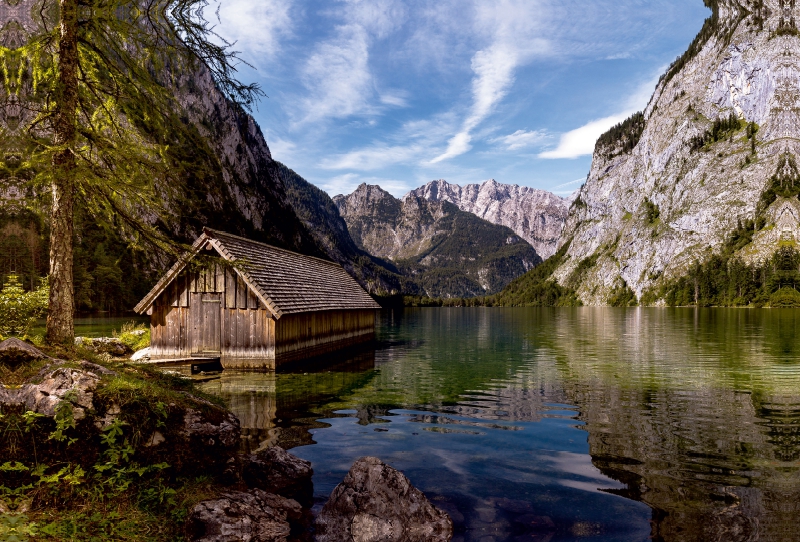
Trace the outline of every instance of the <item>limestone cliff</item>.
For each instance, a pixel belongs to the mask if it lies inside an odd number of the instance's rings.
[[[705,0],[713,13],[685,55],[676,61],[660,81],[643,115],[611,131],[598,142],[588,180],[572,204],[561,242],[571,241],[567,254],[553,276],[563,285],[575,286],[584,303],[605,304],[612,289],[625,283],[638,295],[686,272],[689,266],[719,250],[726,238],[741,223],[761,217],[752,244],[742,249],[741,256],[750,261],[765,260],[775,251],[777,241],[792,242],[800,237],[797,200],[778,197],[765,209],[759,207],[762,194],[800,150],[800,39],[795,20],[800,19],[800,7],[792,0]]]
[[[412,191],[409,195],[424,198],[431,201],[446,201],[454,204],[464,211],[472,213],[492,223],[508,227],[530,244],[542,258],[548,258],[556,252],[558,244],[567,216],[569,205],[565,200],[549,192],[532,188],[498,183],[493,179],[480,184],[470,184],[463,187],[458,185],[451,184],[444,180],[436,180]]]
[[[523,274],[541,261],[535,250],[524,240],[508,228],[490,223],[445,201],[430,201],[410,194],[400,201],[379,187],[363,184],[349,196],[338,195],[334,199],[353,239],[359,248],[375,256],[393,261],[401,273],[413,280],[426,295],[438,297],[467,297],[497,292],[516,277]]]

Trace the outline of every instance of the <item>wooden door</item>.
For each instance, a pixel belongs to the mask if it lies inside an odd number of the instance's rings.
[[[221,293],[192,293],[190,313],[192,317],[192,356],[220,357],[221,319]]]

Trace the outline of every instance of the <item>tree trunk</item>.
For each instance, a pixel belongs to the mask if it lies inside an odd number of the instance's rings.
[[[76,159],[73,150],[76,137],[76,114],[78,101],[77,0],[60,0],[60,34],[56,75],[58,79],[57,83],[53,121],[53,134],[55,146],[61,147],[53,157],[53,167],[50,252],[50,285],[49,308],[47,320],[47,341],[51,344],[72,344],[74,332],[73,241],[73,208],[75,187]]]

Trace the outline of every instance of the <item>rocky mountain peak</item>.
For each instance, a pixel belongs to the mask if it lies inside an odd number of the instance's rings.
[[[491,179],[480,184],[470,184],[463,187],[441,179],[433,181],[408,193],[404,198],[419,197],[431,201],[445,201],[453,204],[463,211],[470,212],[492,223],[508,227],[533,246],[537,253],[545,258],[555,253],[568,211],[568,205],[563,199],[553,194],[542,190],[499,183],[495,180]]]

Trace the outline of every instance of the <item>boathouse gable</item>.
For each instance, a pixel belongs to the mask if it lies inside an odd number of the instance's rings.
[[[187,254],[172,267],[134,310],[151,316],[151,360],[202,358],[219,358],[225,368],[274,369],[282,363],[322,354],[374,338],[375,310],[380,307],[340,265],[317,258],[306,256],[207,228]],[[219,261],[197,270],[188,265],[204,248],[213,252]]]

